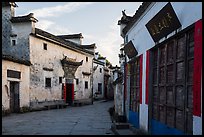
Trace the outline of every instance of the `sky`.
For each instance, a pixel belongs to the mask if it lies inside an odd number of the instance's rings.
[[[129,16],[133,16],[138,8],[143,2],[15,2],[18,6],[15,11],[15,16],[22,16],[26,15],[30,13],[34,13],[34,17],[39,21],[36,23],[36,27],[53,34],[58,35],[77,34],[82,33],[83,39],[82,44],[91,44],[95,43],[97,48],[96,47],[96,52],[98,52],[112,63],[113,66],[118,65],[119,67],[119,60],[118,55],[120,52],[120,46],[123,42],[123,38],[120,35],[120,26],[116,24],[118,23],[122,16],[122,10],[125,10],[125,13]]]

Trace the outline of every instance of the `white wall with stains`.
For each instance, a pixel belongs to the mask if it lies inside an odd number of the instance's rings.
[[[2,60],[2,109],[9,109],[10,107],[10,81],[15,81],[19,82],[19,91],[20,107],[29,106],[29,101],[30,103],[29,96],[29,74],[29,66],[23,65],[24,64],[15,63],[11,61],[6,60]],[[7,77],[7,69],[21,72],[21,77],[20,79]]]
[[[79,62],[83,60],[83,62],[82,66],[79,66],[75,74],[75,78],[79,78],[79,83],[77,86],[75,81],[74,79],[75,99],[89,98],[91,91],[92,86],[91,81],[91,75],[89,76],[85,76],[81,73],[84,72],[88,72],[92,73],[92,63],[93,55],[92,55],[85,53],[80,53],[63,47],[48,41],[34,37],[35,36],[30,36],[30,58],[32,65],[30,69],[31,77],[30,83],[31,95],[30,94],[31,101],[35,101],[37,99],[38,101],[53,100],[57,100],[62,98],[62,86],[59,82],[59,77],[63,77],[64,73],[60,60],[64,58],[64,56],[66,56],[75,60]],[[45,85],[45,77],[50,77],[51,79],[51,88],[46,88]],[[43,42],[47,44],[47,50],[44,50],[43,46]],[[89,87],[88,85],[88,89],[85,89],[85,81],[88,81]],[[47,71],[42,69],[44,68],[48,68],[52,70],[53,71]],[[88,57],[88,62],[86,61],[86,57]]]

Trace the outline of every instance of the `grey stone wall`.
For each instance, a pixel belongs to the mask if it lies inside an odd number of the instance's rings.
[[[23,32],[23,27],[22,25],[26,24],[24,23],[16,23],[18,24],[14,26],[10,20],[12,18],[13,14],[14,7],[10,7],[9,6],[5,7],[2,7],[2,54],[7,55],[9,55],[17,59],[22,60],[29,61],[29,33],[27,34],[22,34],[21,29]],[[13,34],[17,34],[16,39],[17,39],[17,43],[15,46],[11,45],[11,35]],[[15,27],[16,32],[13,31],[13,28]],[[20,29],[17,28],[20,26]],[[20,34],[22,35],[17,35]]]
[[[11,27],[11,21],[10,23],[11,15],[11,9],[8,5],[8,7],[2,7],[2,53],[3,53],[7,54],[5,53],[9,52],[10,45],[11,45],[10,41]]]

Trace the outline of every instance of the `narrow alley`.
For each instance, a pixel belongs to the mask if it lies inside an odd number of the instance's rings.
[[[41,111],[32,112],[20,114],[12,114],[8,116],[2,118],[2,135],[58,135],[114,135],[110,129],[112,123],[110,116],[107,109],[113,105],[113,101],[106,101],[100,100],[102,101],[95,101],[93,105],[87,105],[79,107],[69,107],[62,109],[56,109]]]

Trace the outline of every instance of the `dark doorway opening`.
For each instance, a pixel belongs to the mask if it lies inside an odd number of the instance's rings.
[[[19,82],[11,81],[10,84],[10,109],[11,113],[15,113],[19,112],[20,108],[19,93]]]
[[[74,93],[73,89],[74,91],[73,86],[75,85],[67,83],[66,84],[66,103],[68,103],[70,105],[74,104],[73,103],[73,91]]]

